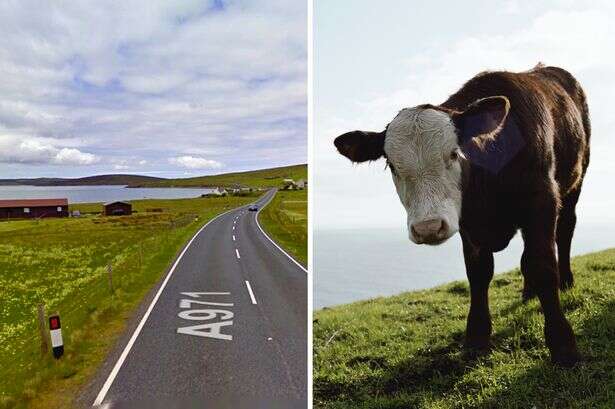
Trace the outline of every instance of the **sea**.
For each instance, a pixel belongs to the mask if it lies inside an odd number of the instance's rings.
[[[380,296],[388,296],[411,290],[425,289],[455,280],[466,280],[461,241],[458,234],[439,246],[417,245],[409,241],[404,225],[397,228],[323,229],[314,231],[314,259],[313,266],[314,288],[314,310],[322,308]],[[591,224],[579,222],[573,239],[572,254],[577,255],[615,247],[615,223],[601,223]],[[495,273],[508,271],[519,266],[523,245],[519,233],[504,251],[495,254]]]
[[[0,186],[0,199],[34,199],[57,198],[67,198],[69,203],[83,203],[98,202],[125,201],[143,199],[167,199],[194,198],[212,191],[212,189],[204,188],[128,188],[124,186],[114,185],[80,186],[32,186],[18,185],[16,186]]]

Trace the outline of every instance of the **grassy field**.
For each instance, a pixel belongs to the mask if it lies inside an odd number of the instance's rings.
[[[305,266],[307,265],[307,225],[308,221],[307,212],[307,190],[297,190],[295,191],[278,191],[274,198],[259,214],[259,222],[269,235],[282,247],[291,254],[294,258]]]
[[[147,292],[162,276],[179,250],[201,225],[221,212],[253,201],[255,197],[226,197],[222,198],[133,201],[134,215],[123,217],[104,217],[96,215],[74,218],[0,222],[0,408],[69,408],[74,395],[102,361],[124,327],[126,321]],[[37,303],[44,303],[48,313],[60,312],[66,355],[57,362],[48,354],[42,358],[35,316]],[[72,210],[78,209],[83,212],[99,210],[101,205],[72,205]],[[107,265],[112,267],[114,293],[109,286]],[[163,212],[146,212],[157,207]]]
[[[469,290],[466,282],[456,282],[425,291],[411,292],[388,298],[381,298],[318,311],[314,321],[314,380],[315,406],[330,408],[571,408],[615,408],[615,249],[575,258],[573,267],[576,277],[576,287],[562,295],[563,308],[577,335],[577,343],[586,361],[572,369],[561,369],[550,364],[548,351],[543,341],[543,318],[537,300],[522,304],[520,292],[522,285],[519,270],[496,276],[491,286],[490,303],[494,326],[494,349],[490,354],[476,357],[464,352],[462,344],[469,301]]]
[[[298,165],[244,172],[240,172],[190,178],[172,179],[167,179],[140,183],[138,186],[145,187],[226,187],[237,185],[251,187],[281,187],[284,178],[290,178],[296,181],[300,179],[307,179],[307,164]]]

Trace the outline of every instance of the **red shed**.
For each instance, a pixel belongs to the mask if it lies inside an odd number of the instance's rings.
[[[103,205],[103,215],[108,216],[132,215],[132,206],[130,203],[121,201],[116,201],[114,202],[108,202]]]
[[[18,219],[31,218],[54,217],[69,217],[68,206],[68,199],[30,199],[8,200],[0,200],[0,219]]]

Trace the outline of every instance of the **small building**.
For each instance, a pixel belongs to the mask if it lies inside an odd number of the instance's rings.
[[[227,190],[223,188],[218,187],[209,192],[201,195],[201,197],[218,197],[227,196],[228,194]]]
[[[0,219],[23,219],[32,218],[55,217],[69,217],[68,200],[64,199],[31,199],[9,200],[0,200]]]
[[[308,184],[307,180],[301,179],[295,183],[298,189],[303,189],[307,188]]]
[[[288,178],[284,178],[286,179],[283,179],[283,185],[282,190],[294,190],[297,188],[297,184],[296,183],[293,179]]]
[[[103,215],[108,216],[117,216],[132,215],[132,206],[130,203],[121,201],[116,201],[114,202],[108,202],[103,205]]]

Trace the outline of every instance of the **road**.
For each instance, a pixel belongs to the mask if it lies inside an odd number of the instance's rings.
[[[197,233],[171,269],[130,337],[116,354],[114,363],[105,365],[94,405],[104,408],[166,407],[244,407],[288,407],[306,408],[307,402],[307,272],[272,243],[259,228],[255,212],[249,212],[245,206],[218,216]],[[272,189],[258,200],[259,209],[276,194]]]

